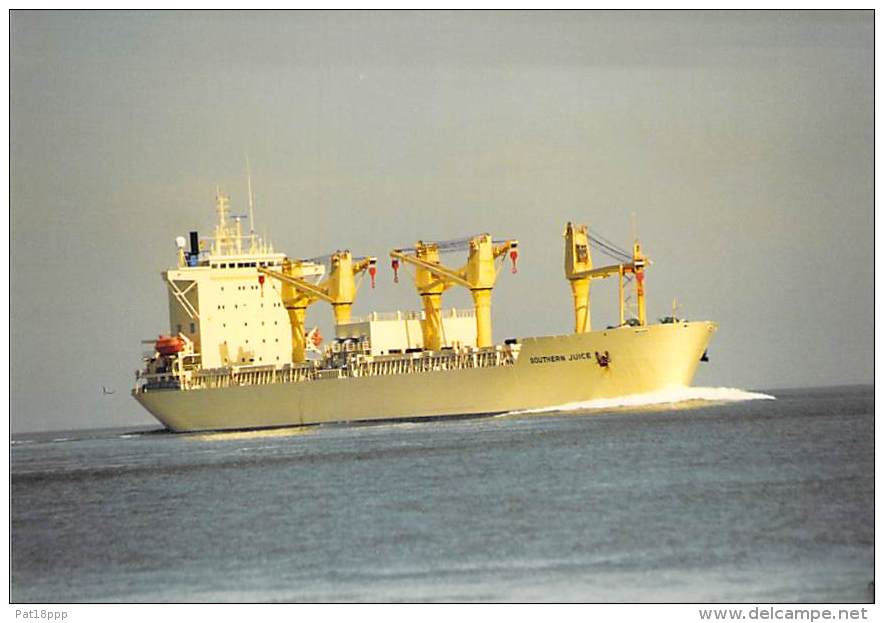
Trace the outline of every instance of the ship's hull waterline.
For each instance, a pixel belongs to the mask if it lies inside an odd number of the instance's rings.
[[[491,414],[643,393],[690,385],[701,357],[718,325],[712,322],[684,322],[612,329],[576,334],[522,339],[520,353],[515,365],[373,376],[193,390],[155,389],[135,393],[135,398],[168,429],[178,432],[264,428],[321,424]],[[609,365],[601,365],[594,354],[608,352]]]

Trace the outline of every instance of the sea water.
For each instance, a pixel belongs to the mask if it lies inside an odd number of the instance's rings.
[[[11,601],[16,602],[360,601],[833,602],[873,601],[874,507],[874,394],[871,386],[755,392],[702,388],[683,394],[561,406],[557,409],[480,419],[182,435],[139,428],[15,436],[11,448]]]

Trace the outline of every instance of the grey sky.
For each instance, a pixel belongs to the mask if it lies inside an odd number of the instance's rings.
[[[571,327],[570,293],[562,271],[562,229],[567,220],[586,222],[626,247],[634,211],[645,250],[656,261],[648,276],[649,315],[665,316],[675,295],[689,318],[718,320],[721,326],[695,384],[750,388],[866,383],[873,380],[873,13],[859,13],[203,13],[13,13],[11,18],[12,432],[154,423],[128,395],[144,340],[168,330],[168,303],[158,273],[174,262],[174,237],[195,228],[207,234],[213,223],[212,196],[217,183],[232,196],[234,209],[245,207],[244,154],[249,152],[256,189],[258,229],[291,256],[309,257],[340,248],[377,255],[419,239],[446,239],[485,231],[521,240],[520,273],[501,275],[494,297],[494,338],[568,332]],[[384,258],[375,290],[361,289],[355,313],[420,306],[407,280],[395,286]],[[594,326],[615,320],[616,283],[593,286]],[[307,319],[331,334],[330,309],[316,304]],[[468,293],[451,291],[445,305],[469,306]],[[100,396],[102,384],[118,390],[112,397]]]

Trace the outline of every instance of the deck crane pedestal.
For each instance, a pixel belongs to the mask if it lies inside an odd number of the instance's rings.
[[[633,245],[631,261],[596,268],[592,266],[588,229],[586,225],[576,225],[568,223],[565,230],[565,275],[570,283],[574,300],[575,322],[575,333],[579,333],[591,331],[590,298],[590,284],[592,279],[603,279],[615,275],[619,275],[619,303],[620,325],[625,325],[625,276],[631,274],[635,275],[635,289],[638,322],[640,326],[647,326],[645,301],[644,272],[650,261],[642,252],[640,242],[636,239]]]
[[[357,287],[354,277],[367,269],[371,275],[373,287],[376,258],[370,257],[354,260],[350,252],[346,250],[337,252],[331,255],[331,268],[326,279],[315,285],[304,279],[303,265],[313,266],[314,262],[286,259],[283,263],[281,272],[265,268],[258,268],[260,280],[265,275],[277,280],[282,284],[281,297],[288,313],[292,331],[292,362],[297,363],[305,362],[306,358],[305,318],[307,307],[320,300],[330,303],[333,309],[336,325],[350,322],[352,305],[355,299]]]
[[[394,269],[398,269],[399,260],[415,267],[415,285],[423,301],[424,319],[421,325],[425,350],[439,351],[442,346],[441,298],[444,291],[457,284],[470,290],[474,302],[477,333],[477,348],[492,347],[491,296],[498,272],[494,262],[497,258],[509,252],[515,271],[515,262],[518,255],[518,240],[506,240],[496,245],[489,234],[480,234],[468,240],[469,257],[465,265],[455,270],[440,264],[438,243],[419,241],[413,250],[396,249],[390,252]]]

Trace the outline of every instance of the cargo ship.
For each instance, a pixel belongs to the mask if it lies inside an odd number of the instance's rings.
[[[351,422],[371,422],[490,415],[689,386],[717,325],[710,321],[685,321],[673,315],[651,324],[646,320],[645,275],[649,262],[636,238],[630,253],[581,225],[567,223],[564,234],[564,270],[574,308],[574,331],[564,334],[493,341],[491,314],[492,290],[508,259],[515,273],[519,243],[482,234],[455,241],[419,241],[413,246],[388,251],[395,281],[407,269],[422,303],[419,311],[375,312],[360,318],[350,314],[358,290],[368,276],[373,288],[377,270],[377,257],[356,257],[347,249],[313,259],[294,259],[278,251],[254,232],[251,190],[247,216],[231,216],[229,198],[218,190],[215,200],[217,221],[212,236],[201,238],[197,232],[176,238],[177,264],[161,274],[169,299],[170,333],[143,342],[148,346],[132,392],[135,399],[169,430],[177,432],[236,430]],[[619,279],[619,324],[596,330],[591,327],[590,286],[595,279]],[[307,309],[318,302],[332,306],[336,331],[328,342],[306,324]],[[444,308],[443,293],[454,286],[471,291],[473,309]],[[593,249],[615,260],[602,267],[592,265]],[[441,260],[465,252],[464,265],[452,268]]]

